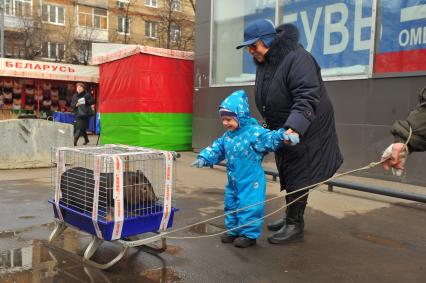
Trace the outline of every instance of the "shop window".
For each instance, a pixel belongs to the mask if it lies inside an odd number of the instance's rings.
[[[212,38],[213,42],[212,57],[212,69],[211,74],[212,84],[217,85],[223,85],[235,83],[244,83],[253,82],[255,77],[255,66],[251,57],[244,49],[235,50],[235,47],[243,42],[243,35],[245,26],[255,20],[260,19],[269,19],[274,23],[275,21],[276,1],[256,0],[217,0],[213,2],[213,27]]]
[[[211,80],[212,85],[240,84],[253,83],[255,75],[255,68],[252,57],[243,49],[235,50],[236,46],[243,41],[243,32],[245,27],[253,21],[259,19],[269,19],[276,25],[291,23],[297,26],[300,32],[300,44],[314,56],[320,66],[323,77],[328,80],[347,78],[366,78],[371,75],[374,40],[372,27],[374,23],[373,12],[374,0],[341,0],[302,0],[294,1],[286,0],[282,1],[266,0],[236,0],[231,2],[224,0],[215,0],[213,4],[213,40]],[[388,5],[382,4],[383,10],[393,10],[392,14],[382,18],[389,24],[398,24],[407,1],[401,0],[396,0],[394,5]],[[415,0],[409,6],[415,6],[418,2],[417,13],[421,15],[424,7],[421,0]],[[382,45],[389,48],[393,43],[398,42],[398,37],[383,37],[390,43]],[[425,26],[423,16],[417,20],[418,31]],[[407,35],[406,38],[413,37],[418,39],[423,38],[416,29],[413,35]],[[391,28],[387,30],[397,32],[398,28]],[[409,11],[415,11],[414,7]],[[393,18],[392,22],[387,20]]]
[[[6,15],[22,17],[30,17],[32,14],[32,0],[5,0],[4,5],[5,3],[5,13]]]
[[[157,0],[145,0],[145,5],[148,6],[153,7],[157,7]]]
[[[125,33],[129,34],[130,32],[130,19],[125,17],[120,17],[119,15],[118,20],[118,26],[117,31],[120,33]]]
[[[170,38],[172,42],[179,42],[181,38],[181,30],[179,26],[172,26],[170,32]]]
[[[300,32],[300,43],[314,56],[321,68],[322,74],[324,78],[328,78],[348,76],[352,77],[355,76],[362,78],[368,77],[370,69],[370,53],[375,40],[372,37],[372,25],[374,24],[372,13],[373,0],[369,0],[353,1],[354,0],[330,1],[320,1],[302,0],[300,1],[284,1],[284,5],[280,9],[282,16],[279,23],[292,23],[296,25]]]
[[[42,8],[42,15],[43,21],[48,22],[54,24],[64,25],[65,19],[65,12],[64,7],[52,5],[43,5]]]
[[[173,0],[171,4],[171,7],[172,11],[181,11],[181,1],[179,0]]]
[[[94,28],[106,30],[108,27],[108,23],[107,16],[108,14],[106,9],[95,8],[84,6],[78,6],[78,20],[79,26],[88,27],[92,27]]]
[[[44,42],[42,45],[42,55],[44,58],[55,59],[61,59],[63,56],[65,48],[64,49],[64,44],[58,43],[48,42]]]
[[[155,22],[147,22],[149,21],[145,22],[145,36],[151,38],[157,38],[157,23]]]

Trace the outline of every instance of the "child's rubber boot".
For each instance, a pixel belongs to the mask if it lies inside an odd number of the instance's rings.
[[[248,238],[244,236],[241,236],[234,240],[234,246],[240,248],[245,248],[256,245],[256,239]]]
[[[225,233],[227,234],[223,234],[220,236],[222,244],[223,243],[230,243],[234,242],[234,240],[238,238],[238,236],[229,234]]]

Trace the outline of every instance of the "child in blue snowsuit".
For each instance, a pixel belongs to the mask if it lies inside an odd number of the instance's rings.
[[[264,201],[266,197],[266,180],[262,164],[264,152],[277,150],[285,139],[290,139],[284,135],[285,129],[280,129],[276,131],[271,131],[264,128],[250,115],[247,96],[242,89],[233,93],[222,102],[219,109],[219,113],[222,119],[222,123],[227,130],[221,137],[216,140],[208,147],[201,151],[192,165],[199,168],[216,164],[225,159],[227,160],[227,182],[224,201],[224,214]],[[231,231],[221,236],[221,242],[226,243],[233,243],[237,247],[245,248],[256,244],[256,239],[260,236],[263,222],[264,203],[225,216],[225,225],[228,230],[244,225],[246,226]]]

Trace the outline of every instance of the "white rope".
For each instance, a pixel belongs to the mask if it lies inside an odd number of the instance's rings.
[[[251,205],[246,207],[241,208],[228,213],[209,218],[192,224],[179,228],[162,233],[165,238],[174,239],[193,239],[206,238],[218,236],[250,225],[256,222],[269,217],[277,213],[310,193],[321,185],[326,183],[332,180],[339,178],[343,176],[362,171],[370,169],[382,164],[390,159],[391,157],[382,160],[377,162],[373,162],[366,166],[335,175],[329,178],[324,181],[313,184],[288,193],[284,195],[277,196]],[[309,190],[297,198],[286,204],[274,211],[260,218],[254,220],[243,225],[212,234],[195,236],[184,236],[180,237],[174,236],[166,236],[168,235],[183,231],[207,222],[230,215],[261,204],[270,202],[276,199],[285,197],[296,193],[304,190]],[[408,153],[408,144],[411,138],[412,134],[412,129],[410,126],[409,131],[409,135],[405,143],[405,147]],[[309,192],[310,187],[313,189]]]

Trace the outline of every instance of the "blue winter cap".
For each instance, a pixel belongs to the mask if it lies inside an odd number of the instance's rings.
[[[271,44],[275,37],[276,33],[275,27],[271,21],[266,19],[260,19],[262,20],[257,20],[247,26],[244,31],[244,42],[240,45],[235,48],[239,49],[246,46],[251,45],[258,40],[261,39],[268,48]]]

